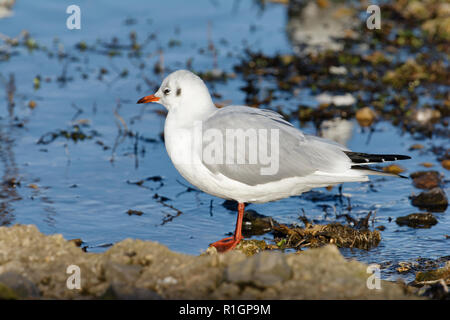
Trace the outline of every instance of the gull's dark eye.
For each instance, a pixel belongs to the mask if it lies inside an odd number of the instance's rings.
[[[169,88],[165,88],[163,91],[164,94],[167,95],[169,94],[171,90]]]

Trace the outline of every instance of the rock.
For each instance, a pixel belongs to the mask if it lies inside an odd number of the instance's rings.
[[[446,170],[450,170],[450,159],[444,159],[441,163],[442,167],[446,169]]]
[[[423,272],[419,272],[417,273],[414,281],[416,285],[417,284],[426,283],[432,281],[444,280],[445,283],[450,284],[450,262],[447,262],[445,266],[443,268],[439,268],[434,270]]]
[[[422,3],[419,1],[409,1],[407,5],[404,13],[405,17],[412,19],[416,19],[423,20],[430,18],[431,14],[432,14],[426,4]]]
[[[415,60],[411,58],[406,61],[405,63],[398,67],[394,70],[388,70],[383,78],[383,82],[392,86],[397,89],[402,88],[407,85],[411,82],[425,80],[429,76],[424,65],[420,64]]]
[[[21,275],[11,271],[10,271],[0,274],[0,283],[8,287],[13,290],[18,297],[23,298],[38,298],[40,295],[39,291],[35,284],[28,279]]]
[[[78,238],[74,239],[71,239],[67,241],[72,242],[78,247],[82,247],[81,246],[83,243],[82,239]]]
[[[113,283],[108,287],[104,293],[100,298],[110,300],[160,300],[163,298],[153,291],[143,288],[133,288],[126,284]]]
[[[448,17],[444,17],[433,19],[428,20],[423,23],[421,27],[430,37],[434,37],[439,38],[443,40],[448,41],[450,40],[450,17],[446,16]]]
[[[0,300],[15,300],[19,299],[19,297],[12,289],[1,283],[0,284]]]
[[[244,212],[243,221],[243,232],[244,236],[260,235],[264,234],[268,232],[272,229],[273,222],[272,218],[259,214],[255,211],[250,209]]]
[[[443,268],[439,268],[434,270],[423,272],[418,272],[413,283],[411,283],[415,286],[422,286],[418,293],[421,296],[427,297],[433,299],[450,299],[450,292],[448,287],[450,284],[450,262],[447,262]]]
[[[440,174],[438,171],[419,171],[411,174],[410,176],[413,180],[413,183],[416,188],[424,189],[428,189],[428,190],[439,186],[442,182]]]
[[[411,145],[409,149],[410,151],[415,150],[420,150],[424,148],[425,147],[421,144],[414,144],[412,145]]]
[[[131,216],[131,215],[135,215],[140,216],[144,213],[142,211],[138,210],[129,209],[126,213]]]
[[[37,104],[34,100],[30,100],[28,104],[28,106],[30,109],[34,109],[35,108]]]
[[[243,283],[250,283],[259,287],[268,287],[273,285],[282,283],[287,280],[292,276],[292,272],[288,264],[287,264],[285,255],[279,252],[262,252],[249,258],[238,264],[235,264],[228,267],[225,272],[225,277],[227,281],[238,284]]]
[[[142,267],[137,265],[131,265],[119,263],[111,261],[106,261],[103,266],[104,271],[104,275],[107,281],[114,283],[127,283],[128,285],[133,284],[138,277],[141,271]]]
[[[383,172],[391,173],[395,174],[399,174],[405,171],[406,170],[402,167],[398,165],[394,164],[384,167],[383,168]]]
[[[231,211],[236,212],[238,209],[238,203],[236,201],[232,200],[224,200],[224,202],[222,204],[223,207]]]
[[[398,266],[396,269],[397,272],[402,273],[406,273],[410,271],[412,269],[413,265],[409,262],[400,262],[399,261]]]
[[[282,4],[286,5],[289,4],[289,0],[269,0],[270,2],[275,3]]]
[[[396,219],[396,223],[401,226],[405,225],[414,228],[430,228],[434,225],[438,223],[437,219],[435,218],[433,214],[429,213],[415,213],[405,216],[399,217]]]
[[[292,55],[287,54],[285,55],[281,55],[280,58],[281,62],[285,65],[288,65],[294,61],[294,56]]]
[[[383,52],[379,51],[373,51],[373,52],[365,56],[364,55],[364,59],[368,61],[374,65],[382,64],[385,63],[389,63],[390,61],[385,55]]]
[[[434,164],[429,162],[424,162],[419,164],[422,166],[428,168],[430,168],[434,166]]]
[[[418,293],[418,295],[429,298],[429,299],[442,300],[446,300],[450,299],[450,293],[449,289],[447,285],[443,280],[439,280],[439,281],[430,285],[426,285],[421,288]]]
[[[448,200],[444,191],[440,187],[436,187],[428,191],[425,191],[416,196],[412,195],[412,205],[421,208],[427,209],[433,212],[441,212],[445,211],[448,205]]]
[[[233,251],[223,254],[212,253],[199,256],[186,255],[173,252],[166,247],[154,242],[126,239],[115,244],[104,253],[85,253],[73,243],[65,240],[61,235],[45,236],[33,226],[16,225],[11,227],[0,227],[0,274],[15,273],[12,282],[7,284],[0,283],[0,297],[10,299],[36,297],[36,287],[42,299],[230,299],[413,299],[417,298],[396,284],[382,281],[382,290],[371,290],[367,288],[367,265],[354,261],[347,261],[335,246],[327,246],[317,249],[310,249],[300,254],[285,254],[279,251],[264,251],[249,257],[238,251]],[[72,274],[66,272],[69,265],[77,265],[80,269],[81,289],[71,289],[67,287],[67,280]]]
[[[366,127],[370,126],[373,122],[375,120],[376,116],[375,112],[370,108],[369,107],[365,107],[361,109],[359,109],[356,113],[356,119],[360,125],[360,126],[365,127]]]

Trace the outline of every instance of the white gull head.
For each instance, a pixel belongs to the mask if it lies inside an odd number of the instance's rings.
[[[214,105],[208,89],[202,79],[193,73],[187,70],[178,70],[168,75],[163,81],[160,87],[155,94],[143,98],[138,101],[138,103],[156,102],[162,104],[169,112],[174,111],[184,113],[195,113],[205,108],[211,109]]]

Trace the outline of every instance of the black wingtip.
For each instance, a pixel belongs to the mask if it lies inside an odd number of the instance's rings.
[[[405,160],[411,159],[411,157],[406,155],[388,154],[373,154],[345,151],[346,155],[350,158],[353,163],[361,164],[376,163],[381,163],[390,161]]]

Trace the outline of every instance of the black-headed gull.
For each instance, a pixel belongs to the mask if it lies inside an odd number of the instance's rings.
[[[214,104],[207,87],[200,77],[187,70],[179,70],[167,76],[156,93],[142,98],[137,103],[155,102],[162,104],[168,111],[164,129],[165,145],[168,153],[175,167],[185,179],[206,193],[222,198],[238,201],[238,216],[234,235],[211,244],[220,252],[232,250],[243,238],[241,233],[244,210],[244,203],[262,203],[300,194],[315,188],[338,184],[344,182],[367,181],[369,174],[394,175],[373,170],[365,166],[372,163],[409,159],[411,157],[400,155],[378,155],[352,152],[345,147],[333,141],[305,134],[284,119],[276,112],[244,106],[229,106],[218,109]]]

